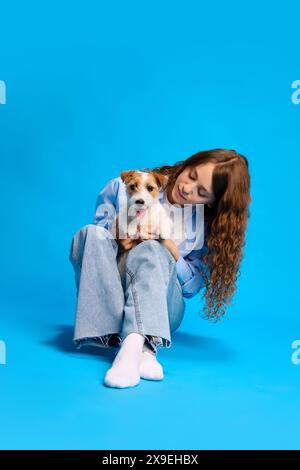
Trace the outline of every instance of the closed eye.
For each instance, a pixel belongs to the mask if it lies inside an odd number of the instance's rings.
[[[199,196],[203,197],[207,197],[206,196],[205,192],[203,195],[203,193],[201,194],[199,190],[198,192]],[[198,178],[194,177],[193,179],[192,174],[191,172],[189,175],[190,179],[195,180]]]

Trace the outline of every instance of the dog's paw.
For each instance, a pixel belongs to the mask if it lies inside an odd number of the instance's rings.
[[[131,228],[131,230],[129,227],[128,231],[128,235],[132,238],[136,238],[136,230]]]
[[[165,239],[170,239],[172,236],[172,230],[168,229],[162,229],[160,232],[160,238]]]

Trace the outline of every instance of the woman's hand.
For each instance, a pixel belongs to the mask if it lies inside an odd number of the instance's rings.
[[[120,245],[124,251],[127,251],[131,249],[139,243],[139,241],[138,239],[134,239],[127,234],[125,238],[119,238],[120,236],[119,231],[118,216],[117,216],[114,222],[115,224],[115,235],[116,233],[115,239],[119,246]]]
[[[175,260],[176,262],[180,256],[180,253],[177,247],[174,242],[170,239],[160,239],[162,244],[168,249],[173,256]]]
[[[150,224],[147,228],[140,231],[140,239],[141,241],[149,239],[156,239],[160,241],[170,252],[176,261],[177,261],[180,256],[180,253],[177,247],[173,241],[174,240],[168,239],[163,239],[159,237],[159,233],[157,231],[153,230],[152,229],[151,225]]]
[[[116,239],[117,243],[122,247],[124,251],[130,250],[131,249],[139,243],[138,240],[133,239],[129,236],[127,236],[127,238],[120,239]]]
[[[125,251],[132,249],[133,247],[142,242],[145,240],[153,239],[157,239],[159,238],[158,234],[154,231],[150,225],[147,226],[149,227],[143,227],[141,229],[138,225],[138,231],[136,235],[137,238],[131,238],[127,233],[127,237],[125,238],[120,239],[116,239],[117,243],[122,246]]]
[[[122,246],[122,248],[126,251],[131,249],[137,245],[145,240],[156,239],[162,243],[170,252],[176,260],[180,257],[180,253],[175,244],[171,239],[163,239],[159,237],[159,232],[149,224],[147,225],[149,226],[143,227],[138,226],[137,238],[132,238],[127,234],[127,238],[116,238],[117,243]],[[118,235],[118,217],[116,220],[116,232]]]

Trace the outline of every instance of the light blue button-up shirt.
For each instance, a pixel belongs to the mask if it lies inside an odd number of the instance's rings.
[[[197,236],[197,244],[194,243],[197,248],[193,249],[193,240],[183,240],[178,246],[180,256],[176,262],[177,276],[182,289],[182,293],[185,298],[190,298],[196,295],[205,284],[199,267],[203,266],[208,275],[207,267],[203,263],[202,259],[207,250],[207,246],[205,242],[204,234],[206,229],[206,223],[199,225],[199,217],[196,217],[196,210],[192,210],[192,222],[194,229],[199,227],[197,233],[201,231],[201,236]],[[100,192],[97,198],[95,209],[94,224],[103,226],[109,230],[120,208],[122,198],[126,197],[126,188],[120,176],[110,180]],[[166,204],[170,206],[170,202],[166,199],[166,192],[160,192],[159,199],[161,203]],[[184,210],[172,206],[177,210]],[[103,204],[106,204],[105,211]]]

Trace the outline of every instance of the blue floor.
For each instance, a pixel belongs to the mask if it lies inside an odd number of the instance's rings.
[[[299,276],[300,257],[298,244],[300,81],[299,50],[299,1],[282,5],[265,2],[207,2],[151,1],[151,5],[136,0],[109,2],[64,2],[12,1],[1,4],[0,53],[0,172],[1,227],[0,234],[0,449],[277,449],[299,448],[299,405],[300,365],[292,364],[292,342],[300,339]],[[115,351],[94,348],[74,350],[72,341],[75,310],[75,284],[68,258],[71,238],[77,229],[92,221],[98,192],[122,171],[175,163],[200,151],[222,147],[236,150],[248,158],[251,177],[251,213],[245,253],[235,296],[222,323],[213,324],[196,316],[201,306],[198,297],[187,301],[186,315],[179,331],[174,335],[172,348],[158,352],[166,374],[161,383],[142,381],[136,388],[123,390],[105,388],[101,382]],[[6,365],[1,364],[3,348],[6,344]]]
[[[1,434],[0,447],[8,449],[144,449],[255,449],[299,448],[298,424],[300,419],[299,402],[300,369],[291,362],[291,339],[294,339],[290,327],[285,328],[279,317],[275,319],[271,330],[266,319],[251,321],[251,312],[242,307],[233,307],[224,322],[215,324],[196,318],[198,305],[193,300],[189,301],[184,320],[179,331],[174,336],[172,349],[160,351],[159,356],[165,371],[165,379],[159,383],[142,380],[137,387],[124,390],[103,387],[102,378],[111,362],[113,351],[89,347],[78,352],[72,345],[73,300],[70,285],[69,300],[56,297],[47,300],[47,305],[40,301],[9,301],[2,303],[1,310],[9,314],[1,318],[1,331],[7,346],[7,365],[0,365],[1,383]]]

